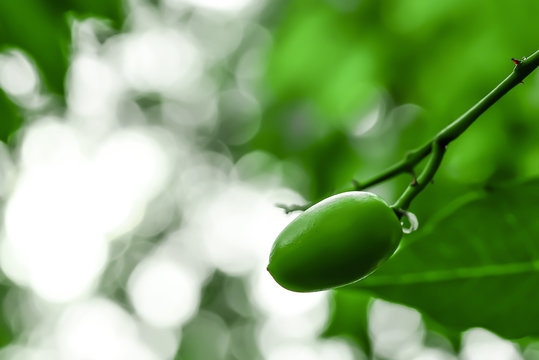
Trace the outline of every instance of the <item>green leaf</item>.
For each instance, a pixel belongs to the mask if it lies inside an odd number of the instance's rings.
[[[501,189],[492,190],[470,197],[462,204],[428,228],[421,230],[383,266],[371,276],[346,288],[367,290],[384,299],[414,307],[441,324],[455,330],[462,331],[472,327],[483,327],[508,338],[539,335],[539,308],[536,303],[539,298],[539,246],[539,180]]]
[[[331,294],[330,301],[330,315],[326,327],[321,335],[323,337],[341,337],[349,339],[356,343],[368,356],[372,356],[372,348],[369,336],[368,327],[368,313],[372,297],[362,292],[343,292],[335,289]]]

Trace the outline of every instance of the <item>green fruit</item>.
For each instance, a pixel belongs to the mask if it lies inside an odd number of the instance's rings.
[[[317,291],[345,285],[358,280],[369,274],[394,253],[400,241],[402,230],[398,217],[383,199],[371,193],[363,192],[347,192],[330,197],[309,208],[290,223],[278,236],[271,252],[268,270],[277,282],[286,289],[299,292]]]

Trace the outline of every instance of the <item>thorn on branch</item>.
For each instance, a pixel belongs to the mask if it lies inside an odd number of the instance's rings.
[[[412,169],[411,169],[408,171],[413,178],[413,180],[410,185],[410,186],[414,187],[418,185],[417,177],[416,176],[415,171]]]
[[[362,190],[362,186],[361,185],[357,180],[353,179],[352,182],[353,186],[356,191]]]
[[[524,84],[524,82],[522,81],[520,81],[520,84]]]
[[[519,65],[522,61],[514,58],[511,58],[511,59],[515,65]]]

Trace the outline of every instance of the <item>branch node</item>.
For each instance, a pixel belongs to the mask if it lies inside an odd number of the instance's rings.
[[[407,151],[405,155],[405,161],[406,161],[410,160],[413,154],[413,151]]]
[[[413,179],[411,183],[410,182],[410,186],[414,187],[417,186],[418,182],[415,172],[413,168],[412,168],[408,170],[408,172],[412,177]]]
[[[353,188],[357,191],[358,191],[362,190],[362,186],[361,185],[357,180],[353,179],[352,180]]]

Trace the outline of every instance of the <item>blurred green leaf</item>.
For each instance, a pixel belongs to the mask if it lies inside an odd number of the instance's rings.
[[[111,19],[114,25],[121,26],[122,12],[122,0],[63,0],[51,2],[43,0],[25,0],[11,1],[0,1],[0,47],[10,46],[20,48],[34,59],[47,85],[51,91],[63,94],[64,88],[64,80],[67,69],[70,43],[70,30],[65,12],[71,11],[80,16],[96,16]]]
[[[259,359],[261,356],[256,345],[256,321],[256,312],[250,303],[244,282],[239,278],[230,277],[220,271],[216,271],[207,282],[202,290],[201,295],[199,311],[182,329],[182,343],[175,356],[176,360],[237,359]]]
[[[0,87],[0,141],[6,142],[11,134],[17,129],[18,129],[22,122],[16,107],[9,99],[6,95],[4,91]]]
[[[319,109],[332,120],[342,123],[351,112],[359,108],[372,98],[376,85],[377,66],[374,55],[364,37],[355,17],[337,12],[328,4],[323,2],[296,1],[291,3],[284,20],[275,36],[275,44],[270,55],[268,67],[268,76],[270,84],[276,96],[283,101],[312,100]]]
[[[64,77],[68,67],[69,29],[62,13],[55,7],[48,6],[46,1],[38,0],[19,0],[17,1],[0,1],[0,46],[11,46],[19,48],[32,57],[42,72],[46,85],[54,92],[63,93],[64,87]]]
[[[328,321],[321,335],[326,338],[339,337],[353,341],[369,358],[373,356],[372,349],[372,345],[369,333],[368,324],[368,318],[370,307],[373,297],[366,292],[334,290],[330,296]],[[459,352],[461,347],[461,332],[443,326],[428,317],[423,316],[423,321],[427,330],[425,342],[427,346],[444,348],[451,351]]]
[[[462,344],[462,332],[457,330],[452,329],[441,325],[437,322],[431,319],[427,316],[423,315],[422,319],[425,325],[427,332],[425,338],[425,345],[429,347],[438,347],[445,348],[456,353],[460,352]]]
[[[10,318],[7,313],[3,313],[13,310],[8,308],[5,304],[8,293],[13,286],[13,284],[2,283],[0,286],[0,303],[6,310],[1,314],[4,315],[0,317],[0,348],[5,346],[12,342],[14,337],[14,333],[9,323]]]
[[[372,297],[362,292],[343,292],[336,290],[331,293],[330,302],[330,313],[327,325],[322,334],[322,337],[342,337],[350,339],[360,347],[368,356],[372,356],[372,348],[369,336],[368,325],[368,315],[369,307]]]
[[[476,194],[426,229],[420,229],[415,237],[374,274],[347,288],[367,290],[382,298],[417,308],[444,326],[461,331],[473,327],[483,327],[508,338],[539,335],[539,329],[536,325],[539,320],[539,309],[536,305],[536,300],[539,296],[539,223],[536,218],[539,211],[539,180]]]
[[[77,13],[77,15],[98,17],[110,20],[115,28],[120,28],[123,22],[124,12],[124,2],[121,0],[62,0],[64,11],[73,11]]]
[[[120,27],[122,23],[123,9],[123,0],[62,0],[56,1],[34,0],[0,1],[0,51],[11,47],[20,49],[32,58],[37,66],[45,85],[49,91],[64,95],[64,82],[69,63],[70,41],[70,30],[66,14],[69,10],[79,16],[96,16],[110,19],[115,27]],[[22,123],[15,106],[6,96],[4,92],[0,90],[0,141],[6,141],[9,135],[18,129]]]
[[[182,340],[181,345],[174,358],[176,360],[216,360],[225,359],[229,344],[229,330],[223,320],[218,315],[208,312],[202,311],[186,325],[182,328]]]

